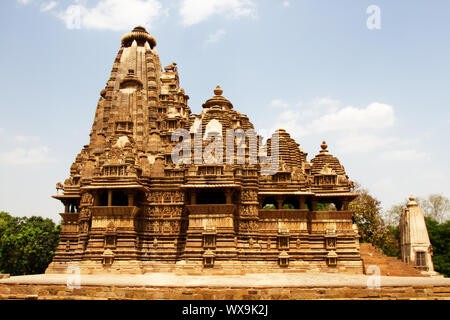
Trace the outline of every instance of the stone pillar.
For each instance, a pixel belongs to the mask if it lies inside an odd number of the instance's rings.
[[[282,209],[283,207],[283,198],[279,197],[281,198],[278,198],[276,199],[277,203],[277,209]]]
[[[312,211],[316,211],[317,209],[317,200],[311,200],[311,206],[310,210]]]
[[[66,202],[65,205],[65,212],[68,213],[69,211],[69,205],[70,207],[69,203]]]
[[[108,206],[112,206],[112,190],[110,190],[112,189],[108,190]]]
[[[133,192],[129,192],[127,196],[128,196],[128,206],[134,206],[134,194]]]
[[[305,207],[305,199],[304,197],[300,197],[298,200],[299,205],[299,209],[304,209]]]
[[[232,202],[232,191],[230,190],[226,190],[225,194],[226,198],[226,204],[231,204]]]
[[[190,203],[191,205],[196,204],[196,193],[193,191],[191,191],[190,196]]]
[[[342,202],[342,210],[345,210],[343,211],[349,210],[349,201],[347,200],[343,201]]]
[[[100,193],[96,191],[95,191],[93,195],[94,197],[94,206],[99,206],[100,200]]]

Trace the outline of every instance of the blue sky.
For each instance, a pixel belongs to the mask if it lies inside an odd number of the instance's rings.
[[[62,205],[50,197],[55,191],[55,183],[68,177],[70,165],[83,145],[87,144],[100,90],[104,88],[120,45],[120,37],[137,25],[144,25],[157,40],[157,47],[163,66],[177,61],[182,86],[190,97],[189,104],[194,113],[199,113],[203,102],[211,96],[213,88],[219,83],[237,111],[247,114],[258,130],[266,136],[276,128],[285,128],[308,154],[309,159],[318,153],[323,138],[328,142],[330,152],[340,159],[351,179],[362,184],[387,208],[402,201],[411,194],[422,196],[438,192],[450,198],[449,150],[450,102],[450,1],[400,1],[300,0],[296,1],[210,0],[105,0],[75,1],[7,0],[0,3],[0,68],[2,75],[0,79],[0,209],[17,216],[43,215],[58,221]],[[366,11],[371,4],[380,8],[380,29],[369,29],[366,23],[370,15]]]

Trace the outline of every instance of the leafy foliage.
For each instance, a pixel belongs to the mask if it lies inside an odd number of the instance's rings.
[[[445,276],[450,278],[450,221],[443,223],[441,223],[426,216],[425,221],[427,228],[428,233],[433,250],[433,258],[434,270]]]
[[[433,219],[441,223],[449,219],[450,209],[450,200],[442,195],[438,194],[431,194],[424,203],[419,203],[422,207],[424,211],[424,215]]]
[[[317,203],[316,208],[317,211],[335,211],[336,209],[334,205],[335,204],[327,203]]]
[[[25,217],[13,217],[5,212],[0,212],[0,272],[16,275],[43,273],[48,265],[51,261],[58,244],[60,229],[51,219],[34,216],[29,218]]]
[[[396,239],[394,230],[386,227],[381,216],[381,202],[369,194],[369,192],[358,184],[355,184],[355,191],[360,195],[349,204],[349,209],[354,211],[353,217],[353,221],[358,227],[361,236],[360,241],[363,242],[368,242],[381,249],[387,256],[398,256],[399,250],[398,240]]]

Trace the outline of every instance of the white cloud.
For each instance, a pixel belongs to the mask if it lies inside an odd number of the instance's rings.
[[[392,150],[383,152],[380,156],[380,160],[392,161],[405,162],[409,162],[419,160],[423,160],[427,161],[431,160],[431,155],[428,153],[424,152],[420,152],[413,149],[404,149],[402,150]]]
[[[334,131],[347,134],[347,140],[351,133],[353,135],[359,130],[367,130],[371,129],[376,130],[392,127],[395,123],[395,118],[394,109],[391,105],[375,102],[370,104],[364,108],[358,108],[350,106],[342,107],[340,101],[329,98],[318,98],[308,103],[298,103],[296,107],[291,107],[290,104],[281,99],[275,99],[270,102],[270,106],[282,109],[275,120],[272,129],[282,128],[289,132],[293,137],[299,138],[309,134],[321,133]],[[377,138],[376,143],[382,143],[381,138]],[[375,136],[370,136],[371,140],[375,141]]]
[[[179,11],[182,19],[182,23],[186,26],[190,26],[201,22],[216,14],[224,15],[227,17],[235,18],[245,16],[254,16],[256,12],[255,9],[255,4],[250,0],[217,0],[213,1],[209,0],[182,0],[182,2]]]
[[[50,149],[46,146],[37,146],[39,147],[25,148],[15,148],[14,150],[0,154],[0,164],[11,164],[16,165],[16,164],[20,165],[25,164],[34,164],[51,163],[55,160],[49,157],[49,153]]]
[[[290,105],[282,99],[275,99],[270,102],[270,106],[272,107],[286,109],[290,107]]]
[[[216,32],[212,33],[209,35],[207,41],[206,39],[206,43],[213,43],[217,42],[226,34],[226,30],[222,28],[220,30],[219,28]]]
[[[392,106],[385,104],[373,102],[367,108],[357,108],[350,106],[348,106],[337,111],[326,114],[312,122],[311,127],[315,128],[319,132],[323,132],[339,130],[372,129],[381,129],[393,126],[395,122],[394,110]]]
[[[137,25],[141,25],[148,26],[152,24],[158,16],[165,14],[160,2],[156,0],[100,0],[95,7],[88,8],[81,4],[71,5],[63,12],[58,12],[58,17],[65,22],[67,29],[100,29],[118,31],[129,30]]]
[[[283,7],[289,7],[290,6],[290,2],[288,1],[283,1],[282,4]]]
[[[42,12],[46,12],[51,10],[58,5],[58,2],[54,1],[50,1],[48,2],[42,3],[40,7],[40,11]]]
[[[30,0],[17,0],[18,3],[22,5],[26,5],[30,3],[32,1]]]
[[[40,140],[40,138],[36,136],[29,136],[17,135],[19,136],[15,136],[14,139],[15,141],[20,142],[26,143],[29,142],[36,142]]]
[[[300,102],[296,105],[300,108],[300,113],[302,118],[309,118],[318,117],[324,114],[331,113],[336,111],[342,106],[339,100],[332,99],[327,97],[322,98],[314,98],[311,102],[307,103]]]
[[[341,153],[363,153],[391,146],[399,140],[397,138],[387,137],[380,136],[380,135],[360,133],[352,133],[354,134],[349,134],[342,137],[337,140],[337,150]]]

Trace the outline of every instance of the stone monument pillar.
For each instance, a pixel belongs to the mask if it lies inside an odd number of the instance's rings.
[[[429,238],[426,226],[422,209],[418,205],[413,196],[410,196],[409,201],[406,208],[403,209],[400,219],[399,228],[400,239],[401,259],[406,263],[411,265],[420,270],[424,273],[435,274],[433,266],[432,255],[432,247]]]

